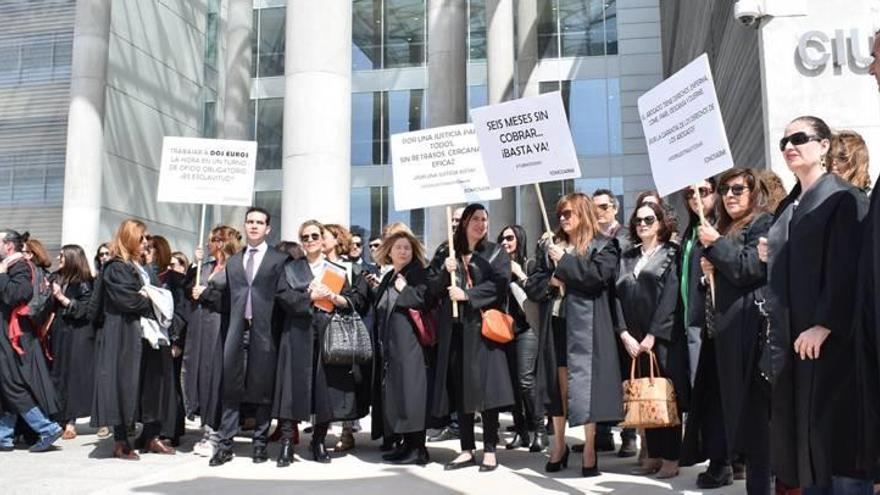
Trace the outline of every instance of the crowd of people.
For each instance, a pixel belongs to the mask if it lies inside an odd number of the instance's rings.
[[[193,262],[137,219],[123,220],[111,241],[100,245],[91,263],[81,246],[63,245],[54,264],[42,244],[25,233],[2,230],[0,253],[0,452],[24,443],[33,452],[49,451],[58,440],[76,438],[76,420],[88,417],[102,438],[112,436],[114,458],[137,461],[144,454],[175,455],[187,418],[200,421],[202,432],[194,450],[218,467],[232,460],[234,440],[242,429],[252,430],[252,462],[268,462],[270,441],[278,440],[277,467],[290,466],[303,425],[313,461],[331,463],[325,437],[335,422],[342,427],[335,453],[356,449],[354,434],[366,416],[388,464],[429,464],[428,441],[459,437],[460,453],[444,469],[494,471],[500,463],[497,447],[549,453],[544,468],[549,474],[566,469],[572,452],[581,452],[581,475],[599,476],[599,452],[615,448],[610,429],[624,418],[622,386],[634,361],[647,370],[651,354],[674,389],[678,419],[662,427],[621,431],[620,457],[640,455],[632,473],[666,480],[679,475],[679,468],[709,461],[694,483],[701,489],[718,488],[744,477],[749,494],[802,488],[803,493],[871,493],[880,455],[876,448],[880,402],[877,228],[877,196],[870,196],[867,147],[857,132],[833,131],[820,118],[805,116],[790,122],[778,146],[797,183],[789,193],[774,173],[738,167],[679,192],[686,218],[679,219],[671,202],[651,190],[640,195],[625,225],[616,196],[609,190],[567,194],[556,203],[557,231],[539,235],[531,256],[528,232],[517,224],[490,229],[489,211],[478,203],[454,210],[452,244],[442,243],[432,255],[406,224],[393,223],[372,239],[339,225],[310,220],[299,226],[299,239],[268,246],[272,216],[258,206],[248,209],[242,231],[227,224],[213,228],[206,246],[196,249]],[[336,359],[328,335],[340,328],[367,332],[367,359]],[[499,412],[512,412],[511,440],[502,444]],[[567,445],[566,427],[584,427],[585,443]],[[499,340],[491,330],[508,317],[513,339]],[[482,452],[478,461],[475,425],[482,422]]]

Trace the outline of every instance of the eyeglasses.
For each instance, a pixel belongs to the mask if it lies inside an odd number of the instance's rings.
[[[516,239],[515,235],[507,235],[502,237],[502,241],[509,242],[514,242]]]
[[[558,213],[558,217],[561,221],[562,220],[570,219],[574,214],[573,210],[569,209],[566,209]]]
[[[306,234],[301,236],[301,241],[304,243],[312,241],[317,241],[321,239],[321,234],[317,233],[314,233],[310,234]]]
[[[779,146],[781,151],[785,150],[786,146],[789,142],[796,146],[803,145],[811,141],[821,141],[822,139],[817,136],[810,135],[804,132],[797,132],[787,136],[783,137],[780,141]]]
[[[724,184],[718,187],[719,194],[722,196],[726,196],[729,191],[735,196],[741,196],[745,191],[749,189],[747,186],[740,184],[730,185]]]
[[[708,196],[712,193],[711,189],[706,187],[699,187],[697,191],[700,197],[700,198],[704,198]],[[689,188],[685,190],[684,195],[687,200],[693,199],[695,195],[693,188]]]
[[[596,204],[595,206],[603,211],[607,211],[613,207],[614,206],[610,203],[606,203],[602,204]]]
[[[643,224],[649,227],[653,225],[656,221],[656,217],[652,215],[652,216],[641,217],[637,217],[633,220],[633,224],[637,226]]]
[[[378,249],[381,245],[382,244],[378,242],[376,243],[370,243],[369,246],[372,249]]]

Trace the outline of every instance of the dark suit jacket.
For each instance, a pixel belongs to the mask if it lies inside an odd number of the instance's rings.
[[[243,261],[244,250],[231,257],[226,266],[227,278],[224,309],[228,312],[229,323],[224,343],[223,368],[223,401],[227,403],[241,403],[272,404],[275,378],[278,342],[282,320],[274,304],[277,281],[283,272],[283,266],[289,255],[276,251],[270,247],[266,252],[254,277],[251,289],[253,320],[249,331],[244,316],[248,287]]]

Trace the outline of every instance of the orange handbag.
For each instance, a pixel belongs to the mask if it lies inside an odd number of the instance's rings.
[[[490,309],[481,312],[482,318],[481,333],[484,338],[500,344],[505,344],[511,342],[514,338],[514,321],[511,316],[497,309]],[[466,283],[468,287],[473,287],[473,282],[467,264],[463,262],[463,266],[466,277]],[[494,252],[492,257],[494,260]]]

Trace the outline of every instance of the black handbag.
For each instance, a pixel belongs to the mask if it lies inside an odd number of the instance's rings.
[[[322,361],[328,365],[349,365],[370,363],[373,356],[373,349],[370,334],[357,312],[353,310],[349,313],[334,312],[327,326],[324,331],[322,343]]]

